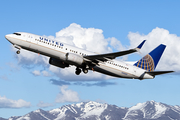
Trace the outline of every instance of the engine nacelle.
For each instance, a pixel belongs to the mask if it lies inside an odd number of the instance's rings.
[[[49,60],[49,64],[62,68],[69,67],[69,64],[65,63],[62,61],[58,59],[54,58],[50,58]]]
[[[69,64],[76,65],[82,65],[83,61],[84,61],[82,56],[75,54],[71,53],[67,53],[66,56],[66,60]]]

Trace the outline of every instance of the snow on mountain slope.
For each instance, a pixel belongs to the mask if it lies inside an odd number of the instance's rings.
[[[165,104],[153,101],[147,101],[149,102],[142,103],[138,103],[137,105],[130,108],[129,109],[124,118],[122,119],[126,120],[134,118],[152,119],[157,119],[162,117],[170,111],[172,111],[176,113],[180,114],[180,108],[179,106],[173,107],[175,106],[170,106]],[[169,118],[173,118],[171,117],[169,116]]]
[[[119,107],[115,105],[111,105],[104,103],[100,103],[91,101],[89,102],[83,102],[75,104],[69,105],[65,105],[59,108],[48,111],[45,111],[41,109],[36,110],[27,114],[23,116],[13,117],[12,117],[7,120],[180,120],[180,106],[173,106],[153,101],[148,101],[143,103],[139,103],[136,105],[129,108]],[[0,120],[5,120],[7,119],[0,118]]]
[[[83,114],[82,112],[81,117],[82,118],[86,118],[93,115],[99,117],[104,111],[107,107],[108,105],[107,104],[103,104],[95,102],[87,102],[89,103],[85,104],[84,109],[82,109]]]
[[[95,102],[89,101],[91,102],[83,103],[83,102],[81,103],[69,105],[67,105],[57,109],[54,109],[48,112],[50,113],[57,116],[56,120],[62,119],[62,118],[66,117],[67,114],[69,114],[69,117],[73,115],[76,117],[80,117],[82,120],[82,118],[86,118],[93,115],[94,116],[95,116],[99,117],[102,113],[107,107],[107,104],[103,104]]]
[[[39,109],[37,110],[36,110],[27,114],[23,116],[18,118],[19,119],[11,119],[14,120],[52,120],[56,118],[47,111],[41,110],[43,109]]]

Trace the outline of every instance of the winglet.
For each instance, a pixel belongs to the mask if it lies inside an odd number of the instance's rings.
[[[137,49],[141,49],[141,48],[145,42],[147,40],[144,40],[137,48]]]

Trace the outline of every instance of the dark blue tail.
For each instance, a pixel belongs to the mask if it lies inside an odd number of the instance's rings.
[[[137,62],[133,65],[136,66],[140,68],[144,69],[148,71],[154,71],[161,57],[163,52],[165,51],[163,50],[167,47],[166,46],[162,44],[160,45],[152,51]]]

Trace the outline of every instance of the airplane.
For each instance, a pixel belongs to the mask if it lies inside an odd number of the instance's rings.
[[[64,68],[69,67],[73,65],[76,66],[75,74],[78,75],[83,71],[86,75],[88,72],[88,70],[96,71],[110,76],[122,78],[135,79],[143,80],[144,79],[151,79],[155,78],[156,75],[159,75],[173,72],[175,71],[154,71],[166,47],[166,45],[161,44],[153,50],[148,54],[138,61],[132,64],[126,62],[115,60],[116,57],[118,57],[136,52],[138,52],[144,44],[146,40],[142,41],[136,48],[118,52],[102,54],[98,54],[94,52],[86,51],[86,50],[57,41],[41,36],[29,33],[23,32],[14,32],[16,33],[4,35],[6,36],[5,37],[9,42],[13,44],[14,47],[18,49],[17,54],[20,54],[20,50],[23,49],[30,51],[50,57],[49,60],[49,64],[53,65],[57,67]]]

